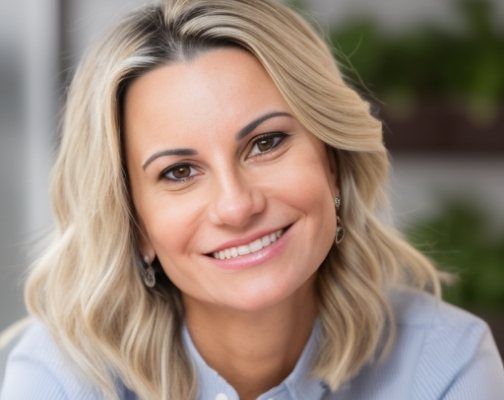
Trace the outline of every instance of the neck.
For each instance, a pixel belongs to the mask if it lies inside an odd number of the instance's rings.
[[[240,399],[244,400],[253,399],[282,382],[294,368],[310,336],[318,312],[314,289],[314,276],[306,284],[286,300],[269,308],[254,312],[226,309],[206,304],[197,303],[194,299],[184,298],[187,325],[195,346],[206,363],[215,370],[238,392]]]

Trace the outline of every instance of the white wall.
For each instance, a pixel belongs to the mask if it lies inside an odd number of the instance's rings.
[[[28,260],[28,254],[34,249],[34,240],[44,233],[51,224],[48,199],[47,180],[51,157],[50,149],[54,136],[57,107],[56,84],[58,75],[57,66],[57,9],[55,0],[23,0],[15,3],[1,2],[0,25],[2,29],[0,47],[1,116],[0,137],[0,330],[25,314],[22,298],[22,279]],[[1,351],[0,356],[0,376],[3,376],[3,367],[6,351]]]

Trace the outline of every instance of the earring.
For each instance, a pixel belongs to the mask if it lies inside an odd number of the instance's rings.
[[[337,209],[339,210],[341,206],[341,198],[338,196],[337,195],[334,199],[334,202]]]
[[[342,225],[341,220],[339,216],[337,216],[337,222],[336,239],[335,241],[337,245],[339,244],[343,241],[345,234],[345,230],[343,226]]]
[[[341,217],[337,216],[337,223],[336,238],[335,242],[338,246],[343,240],[345,235],[345,230],[341,221]],[[338,195],[334,198],[334,202],[337,210],[339,210],[341,206],[341,199]]]
[[[142,260],[142,264],[141,273],[144,284],[149,288],[153,288],[156,284],[156,280],[155,271],[151,264],[149,262],[149,258],[145,255]]]

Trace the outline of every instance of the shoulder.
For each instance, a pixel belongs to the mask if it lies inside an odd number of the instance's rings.
[[[504,394],[504,371],[500,357],[489,327],[482,319],[464,310],[443,301],[428,293],[411,288],[401,287],[389,291],[389,298],[395,315],[397,327],[397,336],[396,345],[391,356],[392,363],[398,364],[408,372],[411,383],[411,398],[458,398],[463,397],[492,399],[503,398]]]
[[[1,394],[1,400],[14,399],[54,399],[60,400],[73,398],[80,399],[98,399],[97,393],[93,390],[90,384],[86,383],[85,379],[81,378],[77,368],[65,356],[59,348],[46,327],[35,319],[23,333],[20,339],[8,356],[4,381]]]
[[[99,391],[82,375],[77,365],[63,353],[46,327],[41,322],[34,320],[23,333],[20,339],[8,356],[3,385],[0,394],[0,400],[16,399],[57,400],[69,399],[90,400],[102,398]]]
[[[388,296],[394,313],[396,326],[398,331],[398,340],[403,340],[405,344],[411,345],[416,336],[420,340],[424,356],[427,350],[438,351],[445,355],[452,351],[450,361],[452,365],[456,360],[462,363],[472,356],[484,339],[493,339],[488,324],[479,317],[467,311],[450,304],[426,292],[411,288],[402,287],[392,289]]]
[[[388,293],[388,298],[393,309],[396,320],[396,324],[411,327],[443,327],[447,328],[451,327],[472,326],[476,326],[480,329],[488,329],[487,324],[480,318],[469,312],[457,307],[437,298],[431,294],[417,289],[402,286],[392,288]]]
[[[368,365],[353,379],[344,386],[343,393],[353,399],[380,399],[399,398],[420,399],[442,399],[477,398],[492,400],[504,398],[504,371],[500,357],[489,327],[482,319],[466,311],[445,302],[428,293],[410,288],[400,287],[390,290],[388,297],[395,317],[396,331],[396,339],[387,357],[382,360]]]

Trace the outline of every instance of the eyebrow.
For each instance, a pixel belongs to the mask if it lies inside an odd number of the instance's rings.
[[[263,115],[257,118],[249,123],[244,127],[235,135],[235,139],[238,141],[242,139],[255,129],[255,128],[268,119],[275,117],[281,116],[292,117],[291,113],[276,111],[278,112],[271,112]],[[149,164],[153,162],[156,158],[167,156],[193,156],[198,154],[196,150],[188,148],[177,148],[175,149],[169,149],[160,151],[153,154],[143,163],[142,168],[144,171]]]
[[[237,141],[242,139],[252,131],[259,125],[266,120],[274,117],[281,116],[285,116],[292,117],[292,115],[286,112],[271,112],[261,116],[249,123],[236,134],[236,139]]]
[[[156,159],[160,157],[167,156],[190,156],[197,155],[197,152],[195,150],[187,148],[178,148],[174,149],[170,149],[157,152],[153,154],[146,160],[142,166],[142,169],[145,170],[147,166],[151,163]]]

